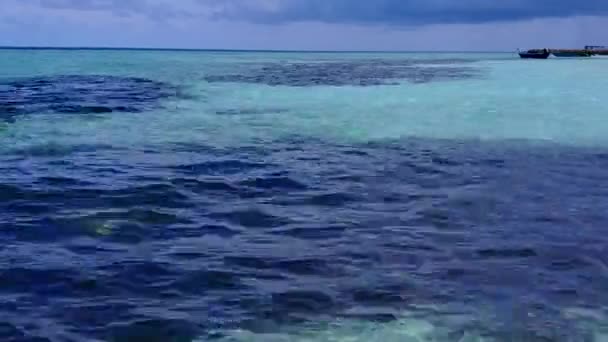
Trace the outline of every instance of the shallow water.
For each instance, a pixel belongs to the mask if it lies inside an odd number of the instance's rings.
[[[608,333],[607,313],[608,265],[604,227],[608,219],[608,164],[606,59],[525,61],[508,54],[334,54],[143,51],[55,51],[1,50],[0,69],[0,340],[14,341],[604,341]]]

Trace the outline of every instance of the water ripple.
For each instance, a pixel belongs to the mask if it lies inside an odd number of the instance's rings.
[[[231,82],[265,84],[272,86],[288,86],[299,87],[322,86],[366,86],[393,85],[402,80],[417,84],[438,81],[467,79],[479,76],[479,70],[463,64],[471,62],[463,60],[440,60],[434,61],[434,65],[430,66],[424,61],[409,59],[407,60],[354,60],[346,62],[285,63],[274,63],[251,69],[238,74],[207,75],[204,80],[211,83],[222,82]],[[252,111],[236,111],[236,114],[246,114]],[[222,111],[221,114],[231,114],[235,111]]]
[[[177,95],[177,90],[173,87],[164,83],[141,78],[95,75],[61,75],[57,76],[39,77],[11,80],[0,80],[0,115],[9,118],[15,115],[48,113],[71,114],[96,114],[116,112],[141,112],[157,107],[159,100]]]
[[[180,146],[152,158],[144,151],[99,149],[96,156],[82,157],[86,152],[28,157],[28,170],[23,170],[23,158],[3,158],[0,204],[0,316],[8,318],[0,326],[0,340],[28,341],[42,335],[52,341],[107,340],[112,341],[222,339],[230,329],[244,329],[254,333],[275,333],[287,327],[305,327],[337,319],[392,324],[408,311],[449,330],[448,336],[465,336],[457,332],[483,330],[486,337],[507,342],[505,328],[514,336],[551,336],[553,330],[568,331],[578,340],[584,341],[585,331],[564,328],[576,323],[558,313],[564,308],[585,306],[597,310],[608,304],[604,295],[608,290],[608,266],[603,228],[608,218],[605,153],[559,146],[480,145],[476,142],[403,140],[353,145],[286,139],[264,144],[220,150],[209,146]],[[451,310],[470,313],[464,321],[432,322],[432,318],[450,314]],[[435,304],[430,314],[419,308]],[[506,317],[505,312],[520,312],[524,315]]]

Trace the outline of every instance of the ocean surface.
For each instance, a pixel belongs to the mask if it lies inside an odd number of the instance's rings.
[[[0,50],[0,342],[139,341],[143,342],[338,341],[426,342],[555,341],[596,342],[608,340],[608,59],[555,59],[528,62],[508,53],[294,53],[115,50],[6,50]]]

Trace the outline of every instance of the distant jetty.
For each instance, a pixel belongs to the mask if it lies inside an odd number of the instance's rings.
[[[585,49],[532,49],[525,51],[518,51],[521,58],[528,59],[546,59],[552,55],[556,57],[581,57],[604,56],[608,56],[608,47],[602,46],[585,46]]]

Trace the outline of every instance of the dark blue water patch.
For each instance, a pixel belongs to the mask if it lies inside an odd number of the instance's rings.
[[[499,342],[522,338],[584,341],[589,331],[559,314],[561,309],[579,305],[597,310],[607,305],[608,267],[605,226],[608,221],[607,152],[600,148],[589,149],[546,144],[410,139],[362,144],[344,144],[294,138],[223,149],[194,144],[156,150],[159,158],[134,150],[104,150],[28,157],[25,170],[24,158],[2,159],[0,194],[0,284],[0,317],[6,317],[6,335],[20,342],[39,335],[52,341],[103,340],[176,336],[187,341],[210,338],[226,327],[269,332],[280,330],[287,324],[312,324],[320,319],[349,318],[382,322],[398,317],[402,310],[419,310],[420,304],[435,304],[434,315],[449,314],[443,305],[460,312],[478,312],[477,317],[452,327],[454,340],[464,337],[463,331],[480,331]],[[45,323],[26,330],[23,320]],[[61,340],[58,336],[77,336]]]
[[[116,148],[106,144],[81,144],[77,145],[59,144],[50,142],[44,144],[34,145],[23,148],[14,148],[10,150],[10,155],[19,157],[23,159],[31,157],[57,157],[66,156],[71,154],[84,153],[95,153],[102,150],[111,150]],[[67,161],[55,160],[54,163],[67,163]]]
[[[107,337],[109,341],[118,342],[146,341],[155,342],[189,342],[194,340],[200,333],[202,329],[191,322],[182,320],[168,320],[148,319],[113,325],[111,331]]]
[[[432,61],[433,65],[428,65],[428,61],[407,59],[409,60],[355,60],[339,62],[297,63],[281,63],[269,64],[259,68],[254,68],[238,74],[209,75],[204,78],[208,82],[254,83],[275,86],[290,86],[294,87],[317,86],[363,86],[396,85],[403,81],[418,84],[438,81],[470,79],[481,76],[481,70],[465,65],[465,61],[459,60],[442,60]]]
[[[142,78],[114,76],[88,75],[60,75],[56,76],[44,76],[21,79],[8,79],[0,80],[0,115],[4,118],[10,118],[16,115],[44,113],[73,114],[101,114],[115,112],[135,113],[147,111],[159,107],[161,100],[176,96],[178,92],[176,87],[162,82]]]
[[[485,259],[496,258],[500,259],[511,258],[527,258],[536,257],[537,253],[534,249],[530,248],[507,248],[487,249],[483,249],[478,251],[479,256]]]
[[[253,115],[276,114],[281,114],[289,112],[289,110],[284,108],[241,108],[239,109],[225,109],[217,110],[216,113],[217,115],[228,116],[244,116]]]

